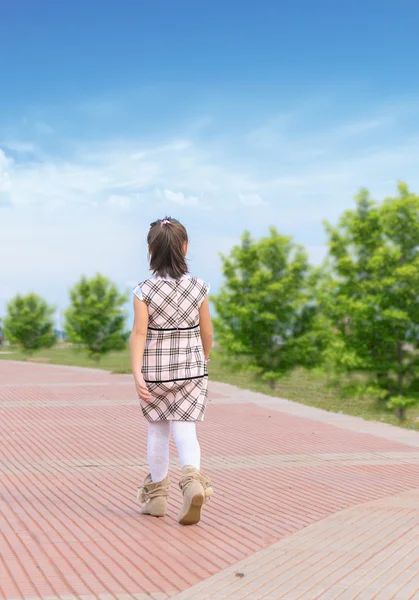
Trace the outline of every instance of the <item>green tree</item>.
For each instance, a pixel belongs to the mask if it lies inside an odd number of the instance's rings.
[[[125,324],[125,315],[123,307],[127,300],[126,295],[119,293],[117,286],[104,276],[99,274],[90,280],[84,277],[70,290],[70,306],[66,312],[66,331],[69,339],[74,343],[86,346],[91,357],[97,360],[109,351],[123,349],[127,342],[127,336],[124,330]]]
[[[279,234],[275,228],[271,228],[268,236],[255,241],[247,231],[243,236],[241,244],[234,247],[228,257],[221,255],[224,283],[219,294],[212,298],[217,315],[214,321],[218,342],[228,355],[242,358],[244,365],[260,374],[274,386],[279,377],[297,365],[313,365],[319,356],[315,348],[317,339],[313,326],[317,312],[315,304],[311,302],[307,291],[309,270],[307,254],[301,246],[294,244],[290,238]]]
[[[363,383],[357,387],[385,402],[389,408],[395,409],[400,419],[405,419],[406,409],[419,401],[419,292],[419,197],[410,193],[405,184],[400,184],[397,197],[387,199],[381,204],[372,201],[367,191],[363,189],[356,200],[356,209],[345,212],[336,227],[326,224],[330,250],[329,273],[324,285],[322,297],[324,310],[335,326],[335,335],[328,349],[328,355],[344,372],[364,372]]]
[[[45,300],[34,293],[23,295],[18,295],[9,302],[7,306],[4,322],[5,336],[10,342],[20,344],[26,353],[31,353],[39,349],[52,347],[56,341],[56,337],[54,331],[54,308],[49,306]]]

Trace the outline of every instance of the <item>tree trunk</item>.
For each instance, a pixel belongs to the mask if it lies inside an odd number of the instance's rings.
[[[403,385],[404,381],[403,364],[403,347],[401,343],[397,343],[397,358],[398,364],[397,383],[398,393],[401,397],[403,394]]]

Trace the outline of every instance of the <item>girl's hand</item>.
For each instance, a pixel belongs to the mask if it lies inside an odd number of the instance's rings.
[[[135,376],[135,384],[137,393],[140,399],[148,403],[151,399],[151,395],[147,387],[147,385],[142,374]]]

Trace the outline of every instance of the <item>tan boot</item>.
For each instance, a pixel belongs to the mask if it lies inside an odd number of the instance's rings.
[[[210,480],[207,476],[203,475],[199,470],[191,466],[185,466],[182,471],[182,475],[179,486],[182,491],[184,500],[181,510],[178,517],[178,522],[183,525],[190,525],[198,523],[201,518],[203,504],[208,502],[213,493]]]
[[[137,499],[140,504],[144,504],[140,512],[145,515],[150,515],[156,517],[165,517],[168,501],[170,481],[168,476],[162,481],[153,483],[150,474],[145,479],[142,486],[138,488]]]

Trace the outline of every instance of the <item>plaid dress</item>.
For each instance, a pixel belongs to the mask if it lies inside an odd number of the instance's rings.
[[[184,421],[203,421],[207,401],[208,373],[199,329],[199,309],[210,288],[203,280],[186,275],[177,281],[170,278],[153,277],[138,285],[134,290],[134,294],[148,305],[149,319],[147,339],[144,352],[142,372],[152,398],[149,402],[141,401],[142,412],[148,421],[175,420]]]

